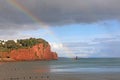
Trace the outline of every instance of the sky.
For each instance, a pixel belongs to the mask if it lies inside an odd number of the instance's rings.
[[[119,50],[120,44],[120,4],[119,6],[120,0],[0,0],[0,39],[3,40],[9,40],[13,39],[13,40],[33,37],[38,38],[42,38],[49,42],[51,46],[52,51],[53,51],[57,52],[59,57],[76,57],[74,56],[83,57],[120,57],[120,48]]]

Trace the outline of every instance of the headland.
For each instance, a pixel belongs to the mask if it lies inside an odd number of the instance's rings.
[[[43,39],[39,38],[39,39],[34,38],[31,38],[27,39],[20,39],[16,41],[12,40],[10,40],[4,41],[0,40],[0,61],[26,61],[41,60],[57,60],[58,58],[57,54],[56,52],[52,52],[51,49],[51,47],[49,43]]]

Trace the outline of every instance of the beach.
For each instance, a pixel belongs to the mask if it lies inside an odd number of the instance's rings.
[[[51,75],[56,77],[52,77],[55,79],[53,80],[120,80],[120,73],[82,73],[84,74],[80,73],[62,73],[60,74],[55,74]]]
[[[98,59],[100,60],[92,59],[85,59],[77,61],[74,61],[70,59],[66,60],[62,59],[64,60],[50,61],[33,61],[15,62],[4,62],[0,63],[0,80],[120,80],[120,72],[119,59]],[[105,60],[107,61],[102,61]],[[110,60],[112,61],[109,61]]]

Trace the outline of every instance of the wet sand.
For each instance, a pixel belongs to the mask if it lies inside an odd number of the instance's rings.
[[[55,73],[57,74],[52,74],[52,75],[54,79],[52,80],[120,80],[120,73]]]
[[[74,72],[69,73],[67,72],[50,72],[50,70],[46,67],[44,68],[42,67],[38,70],[29,70],[28,68],[28,71],[26,67],[26,69],[24,68],[25,69],[20,68],[22,69],[18,68],[7,68],[6,71],[8,72],[5,72],[1,71],[0,74],[0,80],[120,80],[120,73],[118,72],[110,73],[106,72],[108,73],[100,73],[102,72],[98,73],[100,72],[94,73],[88,73],[76,72],[78,73]],[[4,73],[1,73],[2,72]]]
[[[7,76],[6,74],[6,77],[0,79],[1,80],[120,80],[120,73],[83,73],[85,74],[81,73],[42,73],[36,74],[33,73],[29,74],[17,74],[13,76],[14,75],[10,76],[11,75]]]
[[[47,64],[50,62],[42,62],[44,63],[36,62],[14,62],[10,63],[5,63],[4,65],[4,63],[0,65],[0,80],[120,80],[120,72],[112,72],[114,73],[106,72],[107,73],[99,72],[93,72],[95,73],[89,72],[90,73],[84,72],[86,73],[80,72],[58,72],[56,71],[52,72],[51,69],[50,65]]]

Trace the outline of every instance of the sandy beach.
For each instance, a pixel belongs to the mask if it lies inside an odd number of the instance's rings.
[[[120,80],[120,73],[60,73],[58,74],[52,74],[52,77],[55,78],[51,80]]]
[[[42,72],[38,74],[33,73],[29,73],[28,75],[28,73],[24,74],[17,74],[13,76],[14,75],[10,76],[10,75],[0,79],[1,80],[120,80],[120,73],[42,73]]]
[[[0,80],[120,80],[120,72],[119,63],[119,59],[113,61],[115,62],[109,63],[107,60],[107,63],[103,64],[104,62],[103,63],[99,63],[93,64],[96,62],[93,62],[98,60],[92,60],[92,64],[91,61],[89,60],[86,61],[90,61],[90,64],[89,64],[85,62],[86,58],[85,60],[75,61],[68,60],[52,61],[34,61],[16,62],[1,62],[0,65]],[[84,62],[83,64],[81,63]],[[105,65],[104,67],[102,66]]]

